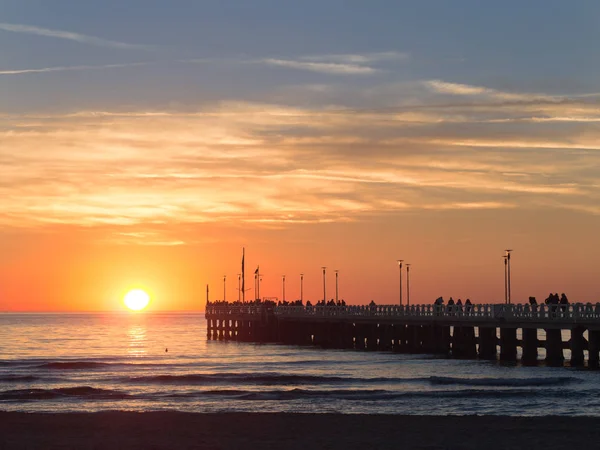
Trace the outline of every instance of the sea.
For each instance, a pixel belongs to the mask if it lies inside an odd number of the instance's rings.
[[[0,410],[34,412],[89,412],[113,410],[142,411],[231,412],[264,412],[437,415],[581,416],[600,416],[600,372],[572,368],[528,367],[485,361],[448,359],[434,356],[346,350],[333,350],[272,344],[257,344],[207,340],[204,314],[115,313],[111,314],[0,314]]]

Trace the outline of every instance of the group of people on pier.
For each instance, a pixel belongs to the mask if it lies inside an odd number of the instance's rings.
[[[463,304],[462,300],[459,298],[455,303],[454,298],[450,297],[447,303],[448,306],[452,306],[455,305],[462,308]],[[444,305],[444,301],[443,297],[439,297],[434,301],[434,305],[436,305],[440,306]],[[464,304],[467,310],[471,308],[472,304],[472,302],[467,298]]]

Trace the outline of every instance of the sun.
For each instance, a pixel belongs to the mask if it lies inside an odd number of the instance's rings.
[[[126,294],[124,298],[124,303],[130,310],[135,311],[140,311],[146,308],[149,303],[150,299],[149,295],[144,291],[140,289],[133,289]]]

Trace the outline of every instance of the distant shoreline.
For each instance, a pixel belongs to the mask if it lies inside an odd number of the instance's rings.
[[[424,416],[336,414],[234,413],[132,412],[62,413],[57,414],[0,412],[0,448],[15,449],[87,448],[102,449],[131,448],[135,449],[200,448],[238,449],[243,448],[300,449],[392,449],[401,448],[454,449],[552,449],[584,447],[595,448],[600,438],[600,418],[551,416],[540,417],[474,416]]]

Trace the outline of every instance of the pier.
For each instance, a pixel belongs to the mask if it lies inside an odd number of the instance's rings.
[[[408,306],[386,305],[352,306],[278,306],[271,303],[240,303],[208,302],[205,313],[208,339],[263,343],[277,343],[293,345],[310,345],[328,348],[446,355],[455,358],[474,358],[512,362],[520,360],[522,364],[534,365],[539,363],[539,349],[545,349],[545,364],[553,366],[561,366],[566,363],[574,367],[598,368],[600,351],[600,304],[538,305],[518,304],[450,305],[414,305]],[[565,362],[564,349],[570,350],[570,358]],[[563,338],[563,330],[568,330],[569,339]]]

